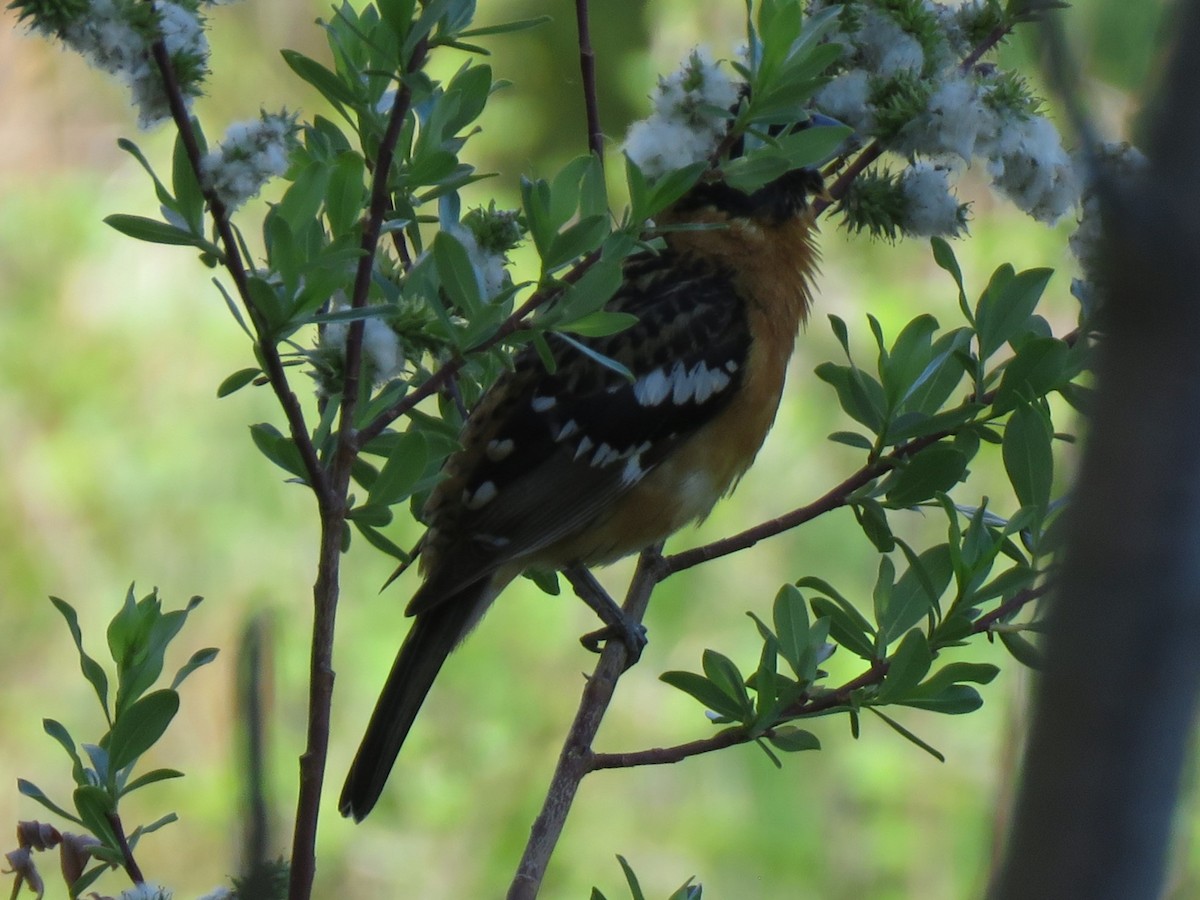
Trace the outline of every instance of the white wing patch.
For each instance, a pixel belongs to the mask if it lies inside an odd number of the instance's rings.
[[[649,407],[658,406],[669,398],[675,405],[682,405],[689,402],[702,403],[731,384],[730,374],[738,369],[736,363],[728,364],[723,367],[726,371],[710,368],[702,361],[696,363],[691,369],[687,369],[682,362],[678,362],[668,371],[662,366],[635,381],[633,388],[635,398],[640,405]]]

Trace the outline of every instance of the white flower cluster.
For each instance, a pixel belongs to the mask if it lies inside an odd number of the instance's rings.
[[[120,893],[118,900],[171,900],[173,894],[162,886],[144,882]]]
[[[481,294],[486,301],[496,299],[510,282],[506,267],[509,261],[504,253],[484,248],[469,229],[460,225],[455,225],[446,230],[461,243],[466,251],[475,273]]]
[[[285,112],[274,114],[263,111],[258,119],[235,123],[229,127],[224,138],[217,148],[206,155],[202,162],[202,169],[205,185],[213,190],[231,212],[258,194],[268,180],[286,173],[289,154],[295,139],[296,117]]]
[[[706,49],[697,47],[684,61],[677,71],[660,80],[653,98],[654,110],[649,118],[636,122],[630,127],[624,146],[626,154],[648,177],[655,177],[706,159],[714,151],[725,132],[729,111],[738,98],[738,86],[715,63]]]
[[[901,223],[905,231],[914,235],[953,234],[959,229],[929,232],[933,221],[959,222],[959,217],[944,214],[954,200],[948,172],[981,158],[995,188],[1027,214],[1052,225],[1079,202],[1079,182],[1054,124],[1022,103],[1013,101],[1013,85],[990,66],[963,72],[959,63],[972,51],[966,35],[977,32],[988,10],[984,0],[954,5],[922,0],[921,10],[926,26],[919,35],[908,33],[881,2],[854,4],[850,30],[834,34],[832,38],[845,46],[841,71],[813,97],[817,109],[850,125],[864,137],[881,137],[888,149],[908,158],[915,170],[900,177],[907,198],[921,197],[910,209],[918,211],[920,221]],[[927,98],[921,111],[889,134],[882,124],[890,105],[903,107],[906,93]],[[812,7],[838,5],[817,0]]]
[[[1069,246],[1079,265],[1081,276],[1072,282],[1072,292],[1082,303],[1085,315],[1097,305],[1098,295],[1104,292],[1096,287],[1103,276],[1104,256],[1101,202],[1094,179],[1084,185],[1078,229],[1069,238]],[[1108,179],[1123,184],[1134,182],[1144,174],[1149,162],[1139,149],[1127,143],[1107,143],[1099,148],[1096,163]]]
[[[400,373],[405,361],[397,332],[385,321],[377,316],[363,320],[363,339],[362,344],[364,373],[374,383],[383,383]],[[330,323],[324,326],[320,346],[335,350],[344,357],[350,323],[343,321]],[[345,296],[339,292],[331,305],[331,312],[349,309]]]
[[[906,211],[904,225],[905,232],[915,237],[950,236],[958,234],[963,228],[959,204],[951,191],[949,180],[950,172],[947,168],[928,161],[919,160],[914,162],[902,172],[899,183],[905,199]]]
[[[61,37],[67,45],[79,53],[93,66],[123,79],[129,86],[139,113],[139,127],[148,128],[171,116],[159,71],[150,54],[150,42],[136,26],[134,15],[144,15],[145,6],[132,0],[91,0],[89,9],[62,32]],[[190,71],[194,75],[205,68],[210,53],[201,18],[186,6],[164,0],[153,5],[158,17],[158,27],[168,54],[176,64],[177,71]],[[181,79],[181,87],[187,101],[200,90],[194,80]]]

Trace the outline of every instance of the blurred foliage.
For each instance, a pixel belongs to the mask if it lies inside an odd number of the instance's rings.
[[[39,722],[51,699],[58,719],[86,722],[93,700],[78,688],[77,658],[46,595],[76,600],[85,633],[103,628],[106,598],[135,578],[175,597],[204,594],[207,612],[188,626],[195,644],[231,647],[250,611],[276,610],[277,694],[270,758],[275,797],[293,797],[302,732],[315,520],[309,496],[269,467],[250,442],[246,423],[275,419],[274,402],[261,388],[216,401],[220,379],[245,363],[244,343],[203,271],[186,253],[136,244],[99,224],[113,210],[154,214],[141,170],[114,145],[134,124],[119,90],[90,74],[77,60],[18,33],[8,12],[0,14],[0,122],[7,138],[0,150],[0,409],[8,425],[0,436],[7,474],[0,484],[0,567],[10,630],[0,666],[0,772],[34,777],[52,750]],[[979,895],[1006,813],[1002,805],[1016,760],[1024,674],[1008,665],[969,724],[917,711],[904,720],[947,755],[942,765],[870,720],[859,743],[833,720],[813,728],[831,752],[799,756],[782,773],[746,747],[671,767],[595,775],[585,783],[548,877],[545,897],[583,896],[596,883],[610,897],[626,891],[612,854],[626,855],[649,896],[666,896],[691,874],[712,898],[954,898]],[[395,889],[429,899],[480,896],[510,875],[591,661],[574,639],[591,625],[587,611],[516,585],[450,665],[405,750],[404,763],[368,828],[325,816],[317,896],[376,897]],[[831,230],[824,238],[816,325],[802,338],[775,431],[737,494],[696,531],[673,539],[677,549],[780,513],[778,484],[796,482],[803,502],[854,470],[857,452],[824,439],[846,423],[813,366],[841,352],[821,317],[832,312],[849,322],[864,358],[872,351],[863,316],[870,311],[892,335],[919,311],[951,320],[957,299],[924,244],[874,245]],[[660,589],[649,616],[651,643],[640,666],[624,680],[598,746],[620,751],[694,736],[695,704],[657,681],[660,671],[692,667],[708,645],[751,659],[759,646],[752,627],[730,627],[747,608],[766,616],[782,571],[802,569],[836,581],[849,594],[869,596],[875,574],[852,565],[869,548],[848,510],[678,578]],[[472,161],[502,177],[473,186],[465,201],[516,205],[519,174],[546,175],[585,146],[570,3],[513,0],[484,5],[479,23],[551,13],[551,26],[491,42],[495,75],[514,82],[487,107]],[[190,681],[188,704],[163,741],[163,757],[189,775],[157,786],[154,805],[185,810],[188,856],[150,835],[138,853],[143,866],[187,895],[211,889],[235,868],[240,837],[232,719],[233,661],[225,654]],[[644,109],[653,80],[701,39],[722,56],[741,38],[741,2],[610,0],[593,9],[602,120],[611,141]],[[213,80],[197,108],[213,130],[265,108],[324,109],[273,50],[285,46],[321,58],[325,39],[312,23],[329,5],[253,0],[215,14]],[[379,596],[388,560],[357,547],[346,565],[331,773],[343,772],[378,683],[402,633],[411,577]],[[1164,5],[1087,0],[1068,12],[1102,129],[1121,133],[1153,70]],[[1065,239],[996,204],[981,190],[973,199],[973,237],[955,246],[969,284],[981,285],[996,265],[1068,267]],[[1051,281],[1052,324],[1064,331],[1075,318],[1065,270]],[[1200,891],[1200,857],[1182,853],[1173,894],[1185,898]],[[34,804],[12,789],[0,795],[0,822],[32,817]],[[915,539],[945,528],[914,513],[905,525]],[[148,156],[168,157],[166,132],[139,139]],[[1004,52],[1033,61],[1033,43],[1020,37]],[[833,658],[830,677],[853,677],[852,660]],[[1198,821],[1195,802],[1180,823],[1182,845]],[[603,575],[618,587],[629,572],[622,564]],[[437,63],[443,76],[458,66],[450,53]],[[70,787],[38,782],[51,795]]]

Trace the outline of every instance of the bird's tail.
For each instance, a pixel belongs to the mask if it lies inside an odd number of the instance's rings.
[[[343,816],[362,821],[376,804],[399,752],[432,684],[449,654],[476,622],[496,593],[492,580],[485,578],[418,614],[400,649],[383,688],[343,787],[338,808]]]

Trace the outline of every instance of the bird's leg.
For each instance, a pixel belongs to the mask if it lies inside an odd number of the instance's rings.
[[[615,638],[620,639],[625,645],[627,652],[627,668],[637,662],[647,642],[646,629],[641,623],[633,620],[624,611],[608,594],[602,586],[586,567],[576,564],[562,571],[578,597],[584,601],[598,616],[605,623],[603,628],[583,635],[580,640],[584,647],[593,652],[600,652],[602,643]]]

